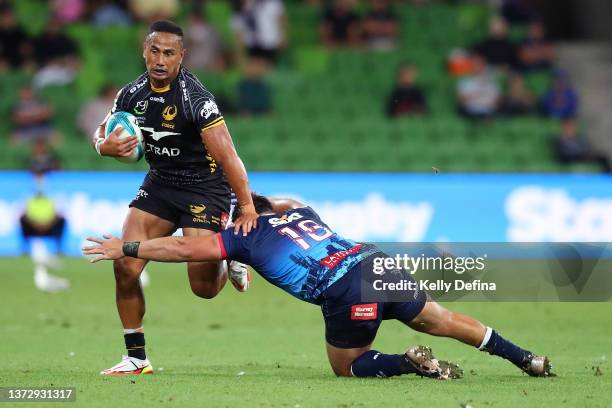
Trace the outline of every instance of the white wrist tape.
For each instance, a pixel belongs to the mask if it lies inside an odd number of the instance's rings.
[[[101,145],[104,141],[104,139],[100,138],[98,138],[95,144],[95,149],[97,153],[101,156],[102,156],[100,149]]]

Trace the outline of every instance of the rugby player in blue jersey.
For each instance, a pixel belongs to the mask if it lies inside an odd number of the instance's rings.
[[[372,377],[388,377],[410,373],[440,379],[461,378],[462,372],[456,364],[436,359],[428,347],[420,346],[411,347],[403,354],[384,354],[371,348],[372,344],[382,320],[397,319],[415,330],[437,336],[449,337],[508,360],[531,376],[551,376],[551,366],[547,357],[537,356],[505,339],[494,330],[471,317],[449,311],[427,297],[425,292],[417,290],[409,294],[407,302],[363,301],[362,271],[372,270],[373,259],[386,256],[376,246],[358,243],[342,237],[330,230],[313,209],[293,200],[280,200],[252,195],[256,210],[260,215],[259,227],[246,234],[229,229],[212,236],[184,237],[168,237],[142,241],[126,241],[107,235],[103,239],[87,238],[98,245],[84,247],[83,252],[88,255],[97,255],[92,262],[130,257],[163,262],[186,262],[231,259],[250,265],[266,280],[297,298],[320,306],[324,317],[328,357],[333,371],[339,376]],[[408,275],[401,275],[403,279],[413,279]]]

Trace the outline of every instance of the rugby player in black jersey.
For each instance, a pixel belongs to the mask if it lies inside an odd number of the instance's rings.
[[[183,45],[183,34],[180,27],[170,21],[159,21],[152,24],[143,44],[143,54],[147,71],[119,91],[110,113],[94,134],[92,144],[101,156],[129,156],[139,141],[134,137],[119,139],[120,127],[104,138],[106,122],[111,114],[122,110],[135,115],[144,137],[146,159],[151,167],[131,205],[123,227],[122,237],[127,240],[146,240],[170,235],[180,227],[184,236],[203,236],[217,233],[224,228],[230,208],[231,189],[235,192],[241,216],[235,223],[235,230],[246,234],[257,225],[257,215],[252,200],[245,168],[236,151],[222,115],[212,95],[195,76],[181,65],[186,51]],[[101,372],[108,375],[152,373],[153,369],[145,353],[145,341],[142,322],[145,311],[145,302],[139,281],[139,277],[147,261],[133,258],[125,258],[114,262],[117,307],[124,330],[124,338],[128,353],[119,364]],[[219,263],[191,262],[187,268],[191,290],[198,296],[211,299],[222,289],[228,278],[227,270]],[[232,282],[240,291],[246,290],[249,283],[246,268],[241,265],[231,265],[230,272]]]

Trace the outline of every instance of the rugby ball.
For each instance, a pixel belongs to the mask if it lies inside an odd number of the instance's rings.
[[[122,111],[120,111],[111,115],[106,124],[105,135],[106,139],[118,125],[123,129],[118,137],[121,139],[132,136],[136,136],[139,142],[139,143],[133,150],[131,156],[121,157],[114,157],[119,161],[125,163],[133,163],[139,161],[144,155],[145,150],[143,136],[138,124],[135,116],[130,113]]]

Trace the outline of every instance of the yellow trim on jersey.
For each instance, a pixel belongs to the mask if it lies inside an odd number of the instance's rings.
[[[170,90],[170,84],[160,88],[156,88],[152,83],[150,83],[150,87],[153,92],[160,93],[165,92]]]
[[[225,123],[224,119],[225,118],[221,117],[212,122],[208,125],[204,127],[203,127],[202,131],[204,131],[220,125]]]

